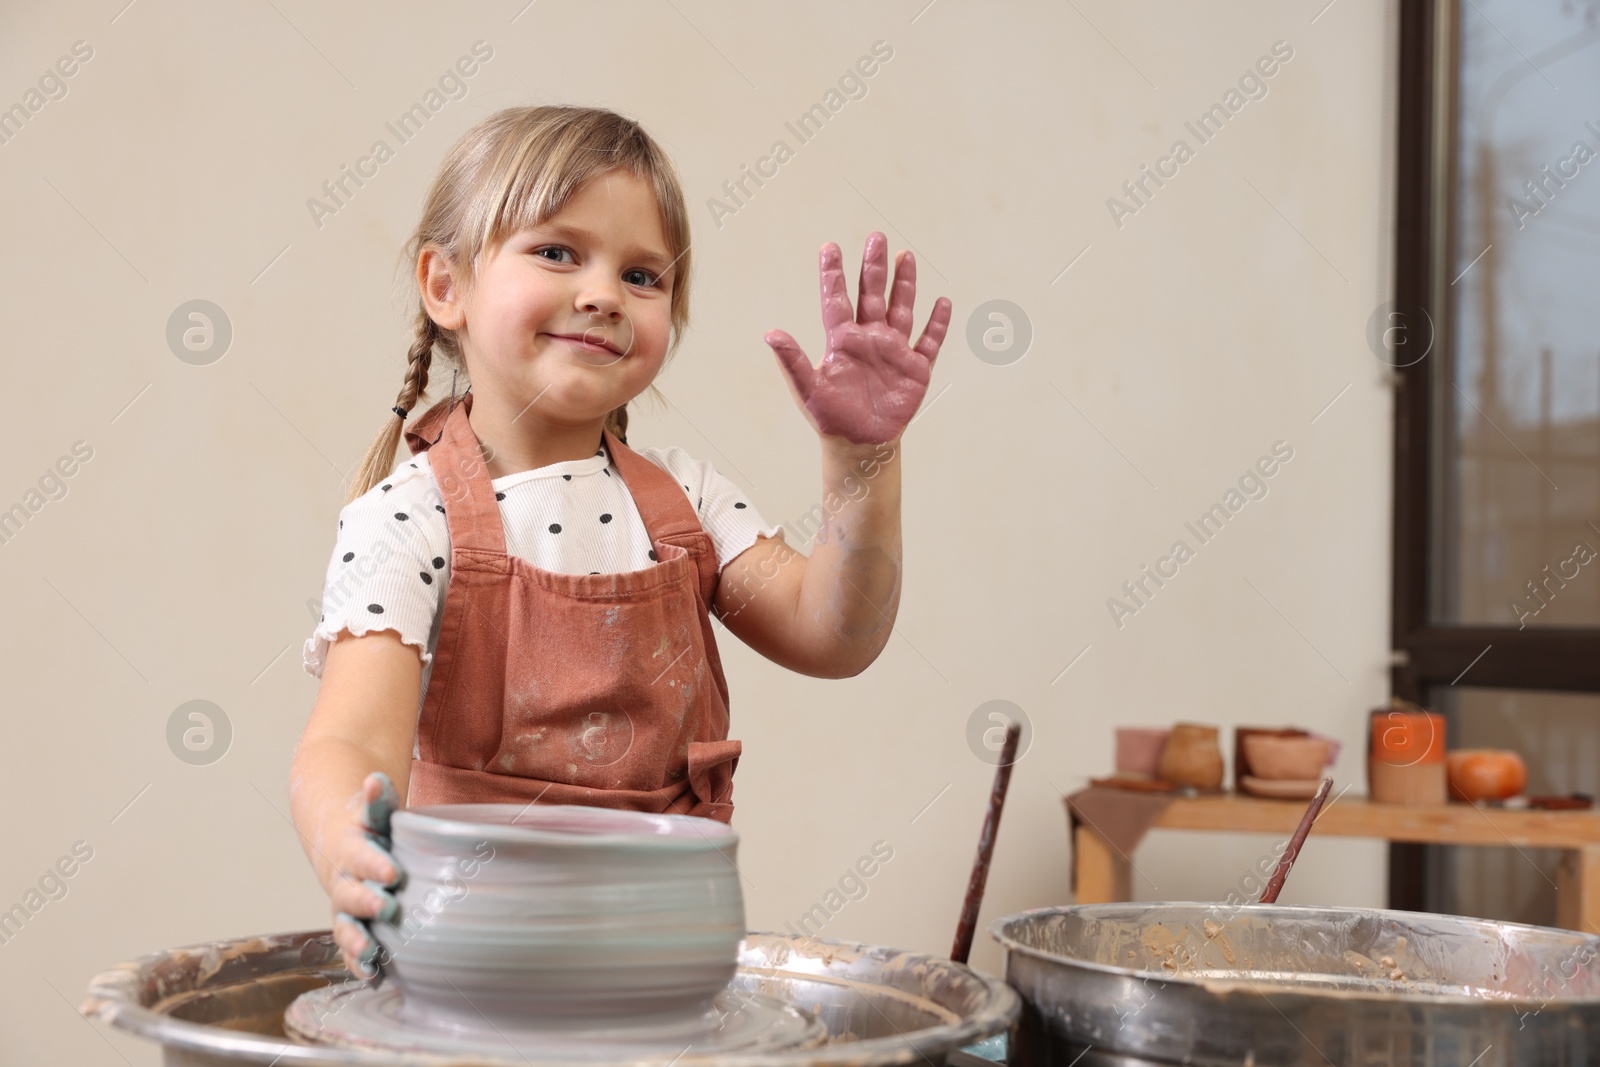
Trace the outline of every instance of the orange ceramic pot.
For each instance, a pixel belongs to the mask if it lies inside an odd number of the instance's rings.
[[[1527,784],[1527,770],[1524,762],[1518,753],[1508,750],[1486,749],[1463,749],[1449,752],[1447,756],[1448,780],[1452,799],[1467,801],[1490,800],[1504,800],[1520,794]]]
[[[1403,708],[1377,709],[1370,718],[1369,791],[1373,802],[1397,804],[1444,804],[1447,799],[1445,755],[1445,722],[1442,716],[1408,704]]]

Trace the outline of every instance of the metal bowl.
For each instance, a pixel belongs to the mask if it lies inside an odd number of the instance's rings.
[[[751,932],[744,939],[732,988],[789,1002],[817,1016],[829,1032],[828,1042],[816,1048],[749,1054],[702,1055],[691,1049],[680,1054],[610,1061],[585,1059],[585,1067],[676,1063],[680,1067],[883,1067],[915,1064],[942,1067],[953,1051],[1009,1029],[1018,1017],[1021,1001],[1006,984],[940,957],[846,942]],[[317,1065],[420,1067],[528,1067],[523,1058],[448,1057],[354,1051],[289,1043],[282,1029],[283,1012],[300,993],[351,977],[328,930],[215,942],[154,953],[107,971],[92,980],[82,1013],[161,1043],[166,1067],[214,1067],[244,1063],[290,1067]]]
[[[1014,1067],[1101,1062],[1227,1064],[1493,1067],[1500,1064],[1591,1065],[1600,1062],[1600,939],[1566,930],[1400,911],[1269,905],[1226,906],[1191,903],[1120,903],[1038,909],[998,919],[989,931],[1007,950],[1006,977],[1026,1001],[1011,1060]]]

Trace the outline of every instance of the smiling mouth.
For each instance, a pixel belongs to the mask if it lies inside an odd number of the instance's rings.
[[[609,342],[596,343],[578,335],[547,334],[554,339],[564,341],[581,350],[598,354],[603,354],[620,359],[626,354]]]

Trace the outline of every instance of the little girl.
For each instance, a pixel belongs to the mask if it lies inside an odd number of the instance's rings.
[[[884,648],[898,607],[901,565],[899,437],[921,403],[951,312],[943,297],[912,345],[915,261],[901,251],[888,301],[886,238],[869,235],[853,311],[837,245],[825,244],[819,261],[827,352],[816,367],[786,332],[765,335],[821,445],[825,517],[809,556],[796,553],[726,477],[677,448],[629,448],[627,404],[651,385],[687,328],[690,234],[683,193],[670,160],[638,124],[606,110],[566,106],[503,109],[467,132],[448,154],[407,249],[417,279],[416,338],[392,418],[368,452],[342,511],[319,624],[305,646],[305,669],[323,680],[290,772],[293,819],[334,911],[334,935],[352,972],[375,975],[378,949],[364,924],[394,919],[400,870],[386,850],[389,812],[399,805],[468,802],[583,804],[728,819],[740,741],[728,739],[728,698],[710,615],[771,661],[808,675],[837,678],[861,673]],[[450,394],[418,414],[437,348],[451,364]],[[394,463],[402,431],[410,454]]]

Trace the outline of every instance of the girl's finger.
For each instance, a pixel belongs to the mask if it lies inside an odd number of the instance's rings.
[[[376,918],[387,918],[397,913],[398,905],[394,897],[375,881],[342,877],[334,886],[330,894],[330,901],[336,909],[359,919]]]
[[[847,285],[843,270],[841,252],[836,244],[830,242],[823,246],[819,255],[819,263],[822,315],[825,330],[830,336],[834,328],[852,322],[855,315],[848,295]]]
[[[914,307],[916,284],[916,265],[914,257],[909,251],[903,250],[896,256],[894,280],[891,289],[886,318],[887,324],[903,337],[909,338],[914,322]]]
[[[342,952],[351,959],[358,959],[372,941],[371,937],[354,917],[342,912],[335,912],[333,928],[333,937]]]
[[[930,368],[937,356],[948,329],[953,305],[947,298],[941,297],[936,302],[929,319],[914,349],[928,359]]]
[[[362,794],[363,799],[362,824],[370,831],[385,838],[389,837],[391,815],[400,807],[397,793],[389,777],[382,772],[371,772],[363,782]]]
[[[808,358],[795,340],[782,330],[771,330],[763,338],[774,352],[785,372],[785,376],[798,402],[803,406],[811,396],[815,381],[815,370]]]
[[[867,238],[860,270],[857,306],[857,324],[864,324],[883,320],[885,315],[885,300],[884,293],[887,274],[887,240],[881,232],[873,231]]]
[[[400,882],[400,869],[392,854],[381,845],[373,841],[370,836],[365,836],[352,857],[352,869],[350,873],[363,878],[370,878],[387,888],[394,888]]]
[[[377,960],[381,949],[377,942],[356,918],[347,914],[338,913],[335,920],[335,940],[341,947],[347,968],[357,975],[370,978],[377,974]],[[344,936],[341,940],[337,931],[344,929]]]

